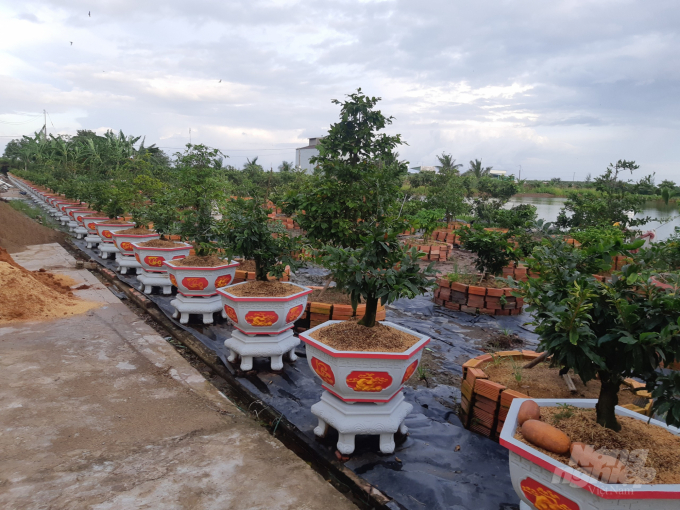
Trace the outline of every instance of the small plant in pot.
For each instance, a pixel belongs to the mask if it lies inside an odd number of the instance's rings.
[[[219,227],[218,242],[230,256],[238,255],[254,261],[256,269],[256,279],[217,290],[221,297],[225,314],[230,318],[236,329],[224,344],[232,351],[228,361],[233,362],[240,356],[240,369],[247,372],[253,368],[253,356],[270,357],[272,370],[279,370],[283,368],[282,356],[287,353],[292,362],[296,358],[294,349],[300,342],[293,334],[292,328],[296,320],[304,313],[308,296],[313,290],[293,283],[276,281],[289,266],[293,270],[302,264],[293,257],[299,250],[299,241],[290,237],[285,229],[277,222],[270,222],[267,215],[269,211],[259,199],[247,200],[236,198],[228,201],[224,209],[224,219]]]
[[[152,216],[157,229],[166,229],[171,234],[178,235],[181,240],[191,243],[196,254],[175,260],[165,260],[161,263],[168,272],[172,284],[177,287],[179,295],[172,302],[181,323],[188,322],[190,314],[202,314],[204,323],[212,323],[212,313],[221,309],[216,289],[231,284],[238,263],[218,257],[218,247],[213,241],[217,220],[215,216],[219,205],[227,195],[228,184],[221,176],[215,164],[221,155],[220,151],[201,145],[188,144],[185,153],[176,153],[176,180],[167,187]]]
[[[121,255],[131,257],[135,257],[134,247],[132,243],[142,243],[160,238],[160,234],[149,228],[150,219],[149,215],[148,200],[149,189],[154,190],[161,184],[155,179],[143,175],[137,177],[133,182],[134,191],[130,195],[129,199],[128,210],[132,213],[134,224],[132,228],[124,229],[113,233],[113,237],[114,243],[119,250]],[[140,265],[142,264],[137,260]]]
[[[94,206],[99,210],[103,211],[110,219],[108,220],[96,223],[95,227],[102,242],[99,247],[102,258],[108,258],[108,254],[116,254],[120,253],[119,248],[114,244],[113,233],[121,230],[125,230],[135,227],[134,223],[120,218],[129,211],[129,206],[133,195],[133,191],[126,181],[116,181],[115,184],[107,184],[101,187],[98,191],[96,200]]]
[[[557,238],[548,238],[534,250],[528,264],[540,277],[518,284],[530,307],[541,342],[539,348],[549,355],[556,366],[573,371],[585,383],[597,377],[601,388],[598,400],[538,400],[543,421],[531,420],[522,425],[520,402],[513,402],[501,434],[501,443],[510,449],[511,476],[517,492],[524,502],[537,506],[535,496],[541,490],[557,501],[593,508],[674,508],[680,495],[680,477],[663,457],[667,452],[679,450],[680,390],[678,374],[660,369],[680,359],[680,303],[673,291],[655,286],[652,274],[639,264],[629,264],[607,281],[598,281],[592,274],[595,267],[611,267],[611,257],[621,254],[630,255],[643,241],[625,245],[619,240],[602,242],[585,249],[576,249]],[[652,409],[659,421],[618,406],[618,395],[624,380],[644,380],[654,400]],[[570,413],[556,413],[558,405],[572,405]],[[553,438],[561,438],[561,451],[556,451]],[[565,483],[553,483],[553,474],[561,477]]]
[[[311,368],[321,380],[325,391],[320,402],[312,406],[312,412],[320,418],[315,434],[324,436],[330,424],[340,433],[337,449],[344,455],[354,451],[354,437],[364,426],[364,433],[380,433],[380,448],[383,453],[390,453],[395,449],[394,432],[406,432],[403,420],[413,407],[404,401],[402,387],[418,368],[423,349],[431,338],[393,323],[375,321],[379,302],[385,305],[403,297],[412,298],[426,292],[434,283],[428,278],[435,275],[431,265],[423,271],[418,262],[418,252],[415,248],[407,249],[398,242],[396,233],[376,227],[373,234],[364,237],[364,246],[357,249],[327,246],[323,264],[332,271],[338,287],[349,294],[354,308],[363,300],[366,304],[364,316],[358,321],[328,321],[299,335],[306,344],[307,358]],[[365,423],[358,423],[346,405],[351,405]]]

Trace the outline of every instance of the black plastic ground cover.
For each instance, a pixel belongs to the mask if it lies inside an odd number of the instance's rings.
[[[512,487],[509,474],[507,450],[495,442],[466,430],[453,410],[460,401],[460,390],[454,386],[441,384],[432,388],[421,386],[404,388],[405,399],[414,405],[414,409],[406,419],[409,434],[390,456],[379,453],[377,436],[357,437],[355,454],[344,465],[397,503],[386,505],[392,508],[502,510],[517,509],[519,501]],[[300,359],[294,363],[286,363],[283,373],[271,373],[268,362],[257,358],[254,364],[257,374],[238,378],[235,368],[224,359],[227,353],[223,345],[233,328],[221,319],[209,327],[193,322],[185,327],[172,317],[173,309],[170,302],[174,297],[155,294],[148,296],[173,323],[191,334],[220,357],[236,382],[301,431],[309,448],[326,458],[335,451],[337,436],[332,433],[322,441],[312,434],[317,422],[309,408],[320,399],[322,387],[308,366],[303,343],[296,351]],[[456,374],[462,374],[461,364],[481,352],[472,332],[480,329],[495,330],[505,328],[517,333],[530,345],[536,343],[536,336],[523,325],[528,316],[500,317],[474,316],[434,306],[430,298],[422,297],[414,300],[402,300],[389,307],[386,319],[432,337],[429,346],[445,368]],[[115,272],[115,261],[101,259],[96,251],[87,249],[81,240],[72,240],[79,249],[103,266]],[[140,288],[136,276],[116,274],[121,281],[135,288]]]

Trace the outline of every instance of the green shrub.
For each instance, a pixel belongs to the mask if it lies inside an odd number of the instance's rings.
[[[463,248],[471,251],[476,254],[475,267],[481,272],[486,275],[501,275],[503,267],[508,265],[510,261],[514,260],[515,255],[509,242],[510,233],[504,233],[496,231],[488,231],[479,226],[463,227],[459,232]]]

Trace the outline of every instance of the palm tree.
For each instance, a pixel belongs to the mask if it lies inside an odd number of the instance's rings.
[[[482,163],[481,159],[477,159],[469,162],[469,168],[465,175],[473,174],[477,179],[490,175],[489,174],[492,169],[492,166],[486,167],[482,167]]]
[[[452,156],[443,152],[441,156],[437,156],[438,161],[439,159],[440,165],[435,167],[439,169],[440,173],[446,174],[450,172],[458,173],[458,169],[464,165],[455,163],[456,160],[452,158]]]
[[[291,162],[283,161],[279,166],[278,168],[279,172],[292,172],[295,168],[293,163]]]

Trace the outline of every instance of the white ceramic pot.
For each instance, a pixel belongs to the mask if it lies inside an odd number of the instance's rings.
[[[101,213],[93,211],[87,210],[77,210],[73,212],[73,216],[76,222],[81,226],[85,227],[84,223],[84,219],[90,217],[97,217],[97,216],[101,217]]]
[[[500,437],[500,444],[510,450],[509,461],[511,479],[514,489],[521,500],[523,509],[606,510],[677,510],[680,506],[680,484],[671,485],[667,484],[612,484],[604,483],[546,455],[514,438],[517,427],[517,414],[521,405],[526,399],[514,399],[508,412]],[[580,408],[595,408],[596,399],[532,399],[541,407],[555,407],[560,404],[566,404]],[[663,428],[676,435],[680,435],[680,430],[627,409],[617,406],[616,411],[617,416],[625,416],[645,422],[650,421],[651,425]]]
[[[110,220],[107,216],[99,216],[92,215],[83,218],[83,224],[87,230],[89,235],[95,236],[99,236],[96,226],[98,223],[103,222]]]
[[[251,282],[242,282],[226,289],[222,288],[217,291],[221,297],[225,312],[237,329],[248,335],[272,335],[281,333],[293,327],[294,323],[305,311],[308,294],[312,293],[312,289],[288,282],[280,282],[298,288],[299,292],[289,296],[281,297],[243,297],[230,294],[231,290]]]
[[[322,387],[345,402],[369,402],[384,403],[389,401],[402,389],[404,384],[415,372],[420,361],[423,349],[431,338],[390,322],[381,320],[380,324],[405,332],[419,338],[418,342],[406,351],[401,353],[381,352],[338,351],[312,338],[309,334],[339,322],[331,320],[300,334],[301,340],[306,343],[307,359],[313,371],[322,381]]]
[[[187,257],[190,253],[192,246],[187,243],[183,243],[183,246],[164,248],[159,248],[140,246],[142,241],[132,241],[133,252],[135,257],[145,271],[152,273],[168,273],[163,263],[167,260],[181,259]]]
[[[118,232],[112,232],[113,240],[121,255],[134,257],[134,252],[132,243],[135,242],[140,242],[139,243],[155,239],[159,239],[160,235],[156,233],[146,234],[122,234]]]
[[[228,285],[233,281],[236,268],[240,263],[233,261],[214,267],[202,267],[180,266],[173,265],[171,261],[165,260],[162,265],[167,269],[172,284],[176,286],[181,295],[189,297],[207,297],[216,295],[218,287],[223,287]]]
[[[120,230],[125,230],[134,227],[134,223],[113,224],[106,221],[101,222],[96,222],[95,227],[99,236],[104,243],[113,243],[113,233]]]

